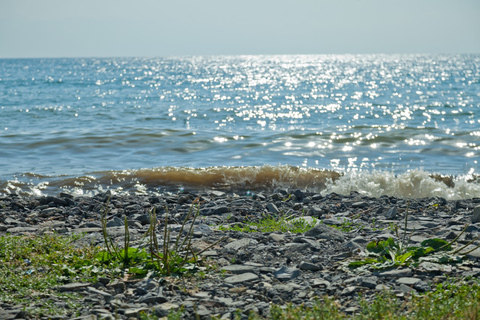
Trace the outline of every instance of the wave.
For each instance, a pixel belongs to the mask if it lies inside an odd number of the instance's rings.
[[[281,165],[277,166],[264,165],[264,166],[194,168],[178,167],[164,167],[135,170],[111,171],[98,171],[79,176],[52,176],[24,173],[8,180],[0,180],[0,194],[39,195],[50,195],[66,192],[77,196],[92,195],[109,190],[115,193],[130,193],[135,194],[146,193],[179,192],[183,190],[219,190],[240,193],[265,191],[270,193],[280,188],[307,190],[324,194],[333,193],[348,195],[353,190],[370,197],[378,197],[385,195],[406,198],[416,198],[436,196],[450,200],[480,197],[480,179],[473,175],[445,176],[420,170],[414,170],[399,174],[386,171],[363,171],[339,172],[328,170]]]
[[[382,171],[366,172],[359,171],[346,173],[333,182],[327,184],[327,188],[321,192],[325,194],[334,192],[340,194],[348,194],[353,191],[372,197],[379,197],[383,195],[405,198],[441,197],[450,200],[468,199],[480,197],[480,185],[478,177],[470,175],[452,176],[443,176],[438,174],[434,174],[421,170],[414,170],[401,174],[395,174],[391,172]]]

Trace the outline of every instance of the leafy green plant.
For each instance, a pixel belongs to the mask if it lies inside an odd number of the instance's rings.
[[[409,246],[410,240],[407,236],[408,218],[408,205],[407,207],[404,224],[404,231],[401,238],[398,232],[398,225],[394,229],[398,239],[402,240],[396,242],[392,237],[382,241],[373,241],[367,244],[366,249],[368,257],[363,260],[351,262],[347,265],[351,268],[356,268],[368,265],[376,269],[384,269],[408,265],[412,263],[418,264],[419,261],[426,260],[441,263],[454,263],[461,262],[465,255],[477,249],[480,245],[466,252],[460,253],[475,241],[480,238],[480,236],[474,239],[459,249],[453,250],[452,247],[466,230],[468,226],[463,229],[463,230],[456,238],[449,242],[445,240],[437,238],[433,238],[425,240],[418,246]],[[462,256],[457,256],[458,253]]]

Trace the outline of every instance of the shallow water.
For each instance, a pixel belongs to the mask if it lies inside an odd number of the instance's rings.
[[[345,192],[350,188],[367,188],[364,184],[369,180],[374,190],[378,175],[428,180],[434,174],[452,175],[457,185],[465,184],[468,191],[454,192],[447,197],[477,197],[476,183],[468,183],[480,170],[480,55],[314,55],[310,56],[267,56],[80,59],[0,59],[0,192],[54,193],[62,189],[92,192],[107,189],[133,190],[137,192],[171,186],[195,186],[249,190],[279,186],[333,190],[333,180],[347,172],[348,180],[335,180],[345,186],[334,190]],[[434,192],[435,186],[425,183],[426,192]],[[402,191],[380,188],[393,193]]]

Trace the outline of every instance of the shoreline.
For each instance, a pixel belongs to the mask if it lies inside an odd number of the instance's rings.
[[[399,241],[393,226],[397,225],[402,236],[405,216],[408,212],[406,233],[414,246],[428,238],[455,239],[459,234],[458,245],[465,245],[480,234],[480,222],[472,223],[472,214],[475,207],[480,205],[480,198],[461,200],[448,200],[438,197],[411,199],[384,196],[377,198],[363,196],[354,191],[347,196],[331,193],[326,195],[298,190],[278,189],[277,192],[242,195],[220,191],[166,193],[159,195],[112,195],[107,192],[90,197],[76,197],[63,193],[57,196],[23,197],[12,195],[0,196],[0,237],[8,234],[16,236],[50,234],[63,235],[84,234],[75,244],[79,245],[103,245],[101,216],[108,205],[107,230],[116,242],[122,244],[125,236],[123,221],[127,216],[132,246],[142,247],[141,238],[149,229],[148,211],[155,206],[158,217],[158,237],[160,244],[163,238],[164,215],[167,207],[172,238],[178,234],[181,222],[194,203],[198,203],[199,214],[193,229],[192,248],[198,252],[217,242],[202,254],[202,259],[211,263],[211,267],[200,271],[202,275],[184,278],[156,277],[147,279],[121,278],[102,278],[93,283],[76,282],[74,278],[51,290],[79,293],[81,306],[76,312],[85,317],[94,314],[98,318],[105,319],[137,317],[141,311],[153,312],[158,317],[165,316],[172,310],[184,305],[184,318],[193,318],[195,313],[206,319],[215,315],[229,320],[239,308],[245,315],[251,310],[265,317],[273,304],[312,305],[315,297],[328,296],[335,300],[341,312],[354,315],[360,311],[358,293],[368,300],[384,290],[390,291],[403,301],[413,294],[434,291],[435,285],[451,278],[478,278],[480,274],[480,248],[470,253],[461,262],[443,264],[424,261],[416,266],[411,265],[387,270],[349,269],[344,262],[361,260],[367,243],[392,238]],[[271,232],[242,232],[224,229],[252,227],[251,231],[261,228],[256,223],[269,216],[290,223],[299,218],[313,223],[322,222],[308,231],[297,233],[277,231]],[[0,301],[0,314],[17,316],[24,308]],[[73,319],[73,310],[71,314],[59,315],[54,319]],[[60,299],[50,297],[55,303],[62,304]],[[42,303],[41,299],[27,309]],[[469,228],[461,233],[467,223]]]

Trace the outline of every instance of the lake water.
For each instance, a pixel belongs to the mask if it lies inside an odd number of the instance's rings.
[[[63,191],[79,194],[88,194],[110,189],[117,192],[153,192],[164,189],[213,188],[242,192],[256,192],[284,187],[344,193],[356,190],[372,196],[387,194],[409,197],[437,195],[450,199],[480,197],[478,178],[480,167],[480,55],[300,55],[296,56],[227,56],[205,57],[70,59],[0,59],[0,193],[54,194]],[[446,184],[438,179],[440,175],[450,176]]]

